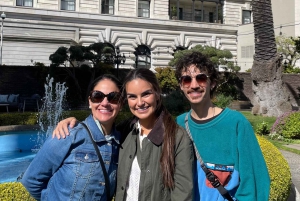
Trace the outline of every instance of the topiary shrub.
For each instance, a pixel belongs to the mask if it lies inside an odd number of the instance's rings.
[[[300,111],[293,111],[284,114],[278,117],[276,121],[272,127],[271,131],[273,132],[271,133],[276,133],[281,135],[285,138],[290,139],[299,139],[300,137]]]
[[[30,195],[25,188],[20,182],[8,182],[10,183],[6,183],[0,184],[0,200],[3,201],[35,201],[35,199],[30,196]]]
[[[289,196],[290,192],[291,182],[291,175],[289,166],[287,162],[278,149],[266,139],[260,136],[257,136],[258,141],[265,159],[269,173],[271,181],[269,200],[270,201],[286,201]]]

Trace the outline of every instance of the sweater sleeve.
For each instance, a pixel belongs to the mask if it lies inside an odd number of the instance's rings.
[[[73,139],[72,135],[64,139],[59,140],[50,136],[45,142],[27,169],[22,178],[21,182],[31,195],[33,197],[37,200],[41,200],[41,194],[43,190],[47,188],[47,184],[53,175],[59,168],[63,162],[70,149]]]
[[[194,160],[193,145],[185,131],[181,128],[177,129],[179,130],[176,137],[175,158],[175,172],[174,176],[175,186],[171,193],[171,200],[174,201],[190,201],[192,200],[193,188],[193,166]]]
[[[256,137],[253,131],[251,124],[245,119],[238,123],[238,162],[240,178],[240,184],[237,191],[235,196],[238,200],[245,201],[268,201],[269,195],[270,184],[270,180],[267,167],[263,156]]]

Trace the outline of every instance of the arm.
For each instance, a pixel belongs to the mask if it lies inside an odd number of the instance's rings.
[[[190,201],[192,200],[193,188],[193,171],[194,155],[192,142],[190,140],[186,132],[180,127],[177,132],[176,138],[175,157],[175,171],[174,175],[175,187],[172,191],[171,194],[171,200],[174,201]]]
[[[63,120],[58,123],[52,134],[52,138],[56,137],[57,139],[64,138],[69,135],[68,125],[71,129],[72,128],[76,125],[77,121],[78,120],[74,117],[70,117],[68,118]]]
[[[64,159],[68,153],[73,141],[73,137],[69,137],[68,139],[60,140],[53,138],[49,137],[43,145],[27,169],[22,178],[21,182],[28,191],[36,200],[40,200],[42,191],[46,189],[49,181],[53,175],[59,168],[63,164]]]
[[[251,126],[249,122],[245,120],[245,121],[238,125],[238,143],[239,161],[240,185],[236,193],[236,197],[238,200],[253,201],[268,201],[270,185],[270,180],[268,170],[263,156],[255,135]]]

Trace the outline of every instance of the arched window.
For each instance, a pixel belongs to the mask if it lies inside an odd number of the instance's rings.
[[[146,68],[150,69],[151,67],[151,50],[145,45],[139,45],[135,50],[135,52],[134,53],[136,58],[135,65],[136,68]]]

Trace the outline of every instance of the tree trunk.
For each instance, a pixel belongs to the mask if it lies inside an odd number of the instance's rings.
[[[252,86],[254,92],[254,96],[252,100],[252,106],[253,104],[252,113],[255,114],[261,114],[267,116],[278,116],[293,109],[293,107],[297,107],[297,103],[282,81],[282,70],[281,59],[277,52],[274,33],[273,17],[272,15],[271,0],[252,0],[253,19],[255,39],[255,53],[253,66],[251,72],[251,76],[253,81]]]

